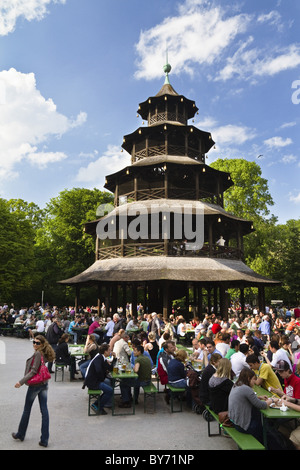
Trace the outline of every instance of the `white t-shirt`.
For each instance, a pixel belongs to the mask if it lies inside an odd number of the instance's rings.
[[[292,370],[292,366],[288,356],[287,353],[282,349],[280,349],[273,354],[271,364],[274,367],[276,367],[277,362],[281,360],[282,360],[286,361],[289,365],[291,370]]]
[[[216,347],[219,352],[221,353],[224,358],[230,348],[230,345],[226,343],[218,343]]]
[[[44,332],[45,328],[44,321],[40,320],[39,320],[36,322],[36,326],[37,332],[42,333],[40,332]]]
[[[246,355],[239,351],[232,355],[230,359],[233,371],[236,376],[240,376],[239,375],[241,371],[244,367],[249,367],[249,366],[246,362]]]

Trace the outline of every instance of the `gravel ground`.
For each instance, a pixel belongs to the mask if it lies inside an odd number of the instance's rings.
[[[157,413],[144,413],[142,390],[135,416],[111,416],[110,412],[105,416],[88,416],[88,404],[87,389],[82,390],[82,381],[69,382],[69,371],[65,371],[64,381],[55,381],[53,376],[49,383],[48,404],[50,419],[50,437],[47,449],[38,446],[40,436],[41,418],[38,401],[34,402],[26,438],[23,442],[12,440],[11,433],[16,432],[23,409],[27,387],[25,385],[18,389],[14,388],[15,383],[23,376],[26,359],[32,355],[33,347],[29,340],[2,336],[0,340],[0,450],[102,450],[101,459],[113,458],[113,461],[104,461],[104,463],[137,465],[134,460],[124,460],[144,455],[153,460],[152,464],[178,464],[190,463],[187,459],[195,460],[202,450],[236,450],[236,446],[232,440],[223,436],[208,437],[207,424],[201,415],[197,415],[184,405],[183,413],[171,413],[169,407],[164,400],[164,394],[160,393],[157,398]],[[155,461],[157,455],[167,454],[172,456],[167,461]],[[178,458],[184,459],[178,463]]]

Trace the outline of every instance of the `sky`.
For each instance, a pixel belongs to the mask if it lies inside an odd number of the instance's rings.
[[[166,49],[171,67],[170,82],[177,92],[196,102],[199,112],[193,125],[211,133],[216,145],[207,155],[207,165],[219,158],[242,158],[259,163],[263,178],[267,179],[274,206],[269,208],[281,224],[300,216],[300,2],[293,0],[251,0],[237,1],[215,0],[108,0],[0,0],[0,198],[20,198],[44,208],[51,198],[57,197],[62,190],[78,187],[103,189],[105,176],[119,170],[130,163],[130,156],[121,150],[123,137],[145,124],[137,114],[138,104],[159,92],[164,82],[163,67],[166,61]]]

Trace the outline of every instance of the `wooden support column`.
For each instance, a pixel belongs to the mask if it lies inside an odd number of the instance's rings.
[[[220,316],[223,318],[227,319],[228,317],[228,309],[226,296],[226,292],[224,287],[222,286],[220,286]]]
[[[138,199],[138,180],[136,176],[134,178],[134,200],[137,201]]]
[[[137,285],[138,284],[134,283],[132,285],[132,314],[135,318],[137,315]]]
[[[212,256],[213,252],[213,237],[212,224],[212,220],[210,217],[209,222],[209,255]]]
[[[163,285],[163,318],[166,320],[169,316],[168,312],[169,310],[169,283],[167,282],[166,281]]]
[[[96,262],[99,258],[99,238],[96,233],[96,240],[95,255],[95,260]]]
[[[206,288],[207,292],[207,297],[208,311],[209,316],[211,313],[211,288],[210,286]]]
[[[122,304],[123,314],[126,319],[126,306],[127,302],[126,293],[126,283],[124,283],[126,282],[122,283]]]
[[[199,173],[197,172],[195,176],[195,188],[196,200],[199,200]]]
[[[78,311],[80,303],[80,286],[76,286],[75,303],[75,313],[78,313]]]
[[[218,287],[216,286],[215,285],[213,289],[214,301],[214,314],[217,315],[218,315]]]
[[[259,286],[258,289],[258,299],[259,311],[265,313],[265,291],[264,286]]]
[[[99,282],[97,285],[97,305],[98,315],[100,318],[101,314],[101,285]]]
[[[118,206],[119,190],[119,186],[117,182],[115,189],[114,204],[115,208],[116,207]]]
[[[240,290],[240,297],[241,309],[241,313],[244,314],[245,312],[245,300],[244,291],[244,287],[241,287]]]
[[[113,282],[111,289],[111,302],[112,314],[117,313],[117,308],[118,290],[118,285],[114,283]]]
[[[167,200],[168,196],[168,174],[166,170],[165,169],[164,182],[164,189],[165,197]]]
[[[111,304],[110,297],[111,299],[110,287],[111,289],[110,283],[107,283],[105,287],[105,300],[106,316],[110,316],[110,310]]]
[[[200,283],[198,283],[197,288],[198,294],[197,292],[197,297],[198,313],[198,317],[201,319],[203,319],[203,302],[202,287]]]

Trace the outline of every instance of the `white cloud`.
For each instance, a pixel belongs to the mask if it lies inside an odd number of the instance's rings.
[[[67,157],[63,152],[44,152],[38,149],[39,145],[47,143],[51,139],[59,137],[75,127],[82,125],[86,118],[86,114],[82,112],[73,120],[58,112],[52,99],[45,99],[37,88],[34,73],[25,74],[12,69],[0,72],[0,81],[5,89],[5,99],[0,105],[0,177],[16,175],[17,164],[27,159],[31,164],[44,167],[51,162],[56,162]]]
[[[27,158],[33,165],[38,167],[42,169],[46,168],[49,163],[55,163],[63,160],[67,158],[66,154],[62,152],[36,152],[37,148],[35,146],[32,153],[28,153]]]
[[[279,30],[277,31],[282,31],[283,27],[282,20],[281,16],[279,12],[275,10],[273,10],[268,13],[259,15],[257,19],[258,23],[268,23],[275,26]]]
[[[250,37],[247,41],[243,42],[233,56],[227,59],[227,65],[216,75],[216,80],[226,81],[235,77],[245,80],[251,80],[266,76],[272,76],[284,71],[297,68],[300,64],[300,45],[296,44],[292,44],[284,48],[275,48],[271,51],[267,49],[251,48],[247,47],[253,42],[254,38]]]
[[[212,135],[214,141],[219,145],[224,144],[241,145],[247,141],[253,139],[256,134],[254,130],[246,126],[230,124],[218,125],[217,121],[210,117],[206,117],[205,119],[197,123],[197,126],[204,130],[209,129]]]
[[[294,121],[290,122],[287,122],[281,125],[281,127],[282,129],[296,126],[296,122]]]
[[[0,5],[0,36],[4,36],[14,31],[16,23],[19,18],[23,18],[29,21],[35,20],[39,20],[43,19],[48,12],[47,7],[49,5],[52,3],[60,3],[64,4],[67,0],[1,0]]]
[[[288,138],[284,139],[282,137],[276,136],[263,141],[268,147],[273,148],[275,147],[280,148],[290,145],[293,143],[292,139]]]
[[[102,179],[107,175],[114,173],[122,169],[126,166],[130,165],[131,161],[130,155],[126,152],[122,152],[120,147],[113,145],[109,145],[106,151],[95,161],[91,162],[88,166],[80,168],[76,177],[76,180],[80,182],[87,183],[96,187],[103,187],[103,183]]]
[[[192,74],[194,64],[213,64],[216,59],[220,57],[226,47],[232,43],[239,34],[245,32],[251,19],[250,15],[240,14],[225,18],[225,13],[220,6],[211,6],[210,2],[205,2],[197,0],[188,0],[179,7],[179,15],[165,19],[162,23],[146,31],[141,32],[139,41],[136,45],[136,50],[139,57],[137,64],[136,78],[151,79],[161,77],[162,64],[165,59],[162,55],[162,49],[167,45],[171,64],[175,74],[179,74],[183,71]]]
[[[282,160],[281,161],[286,164],[293,163],[297,161],[297,157],[295,155],[289,154],[291,155],[287,155],[283,156]]]
[[[289,200],[297,204],[300,204],[300,191],[298,194],[294,196],[292,195],[290,195]]]

